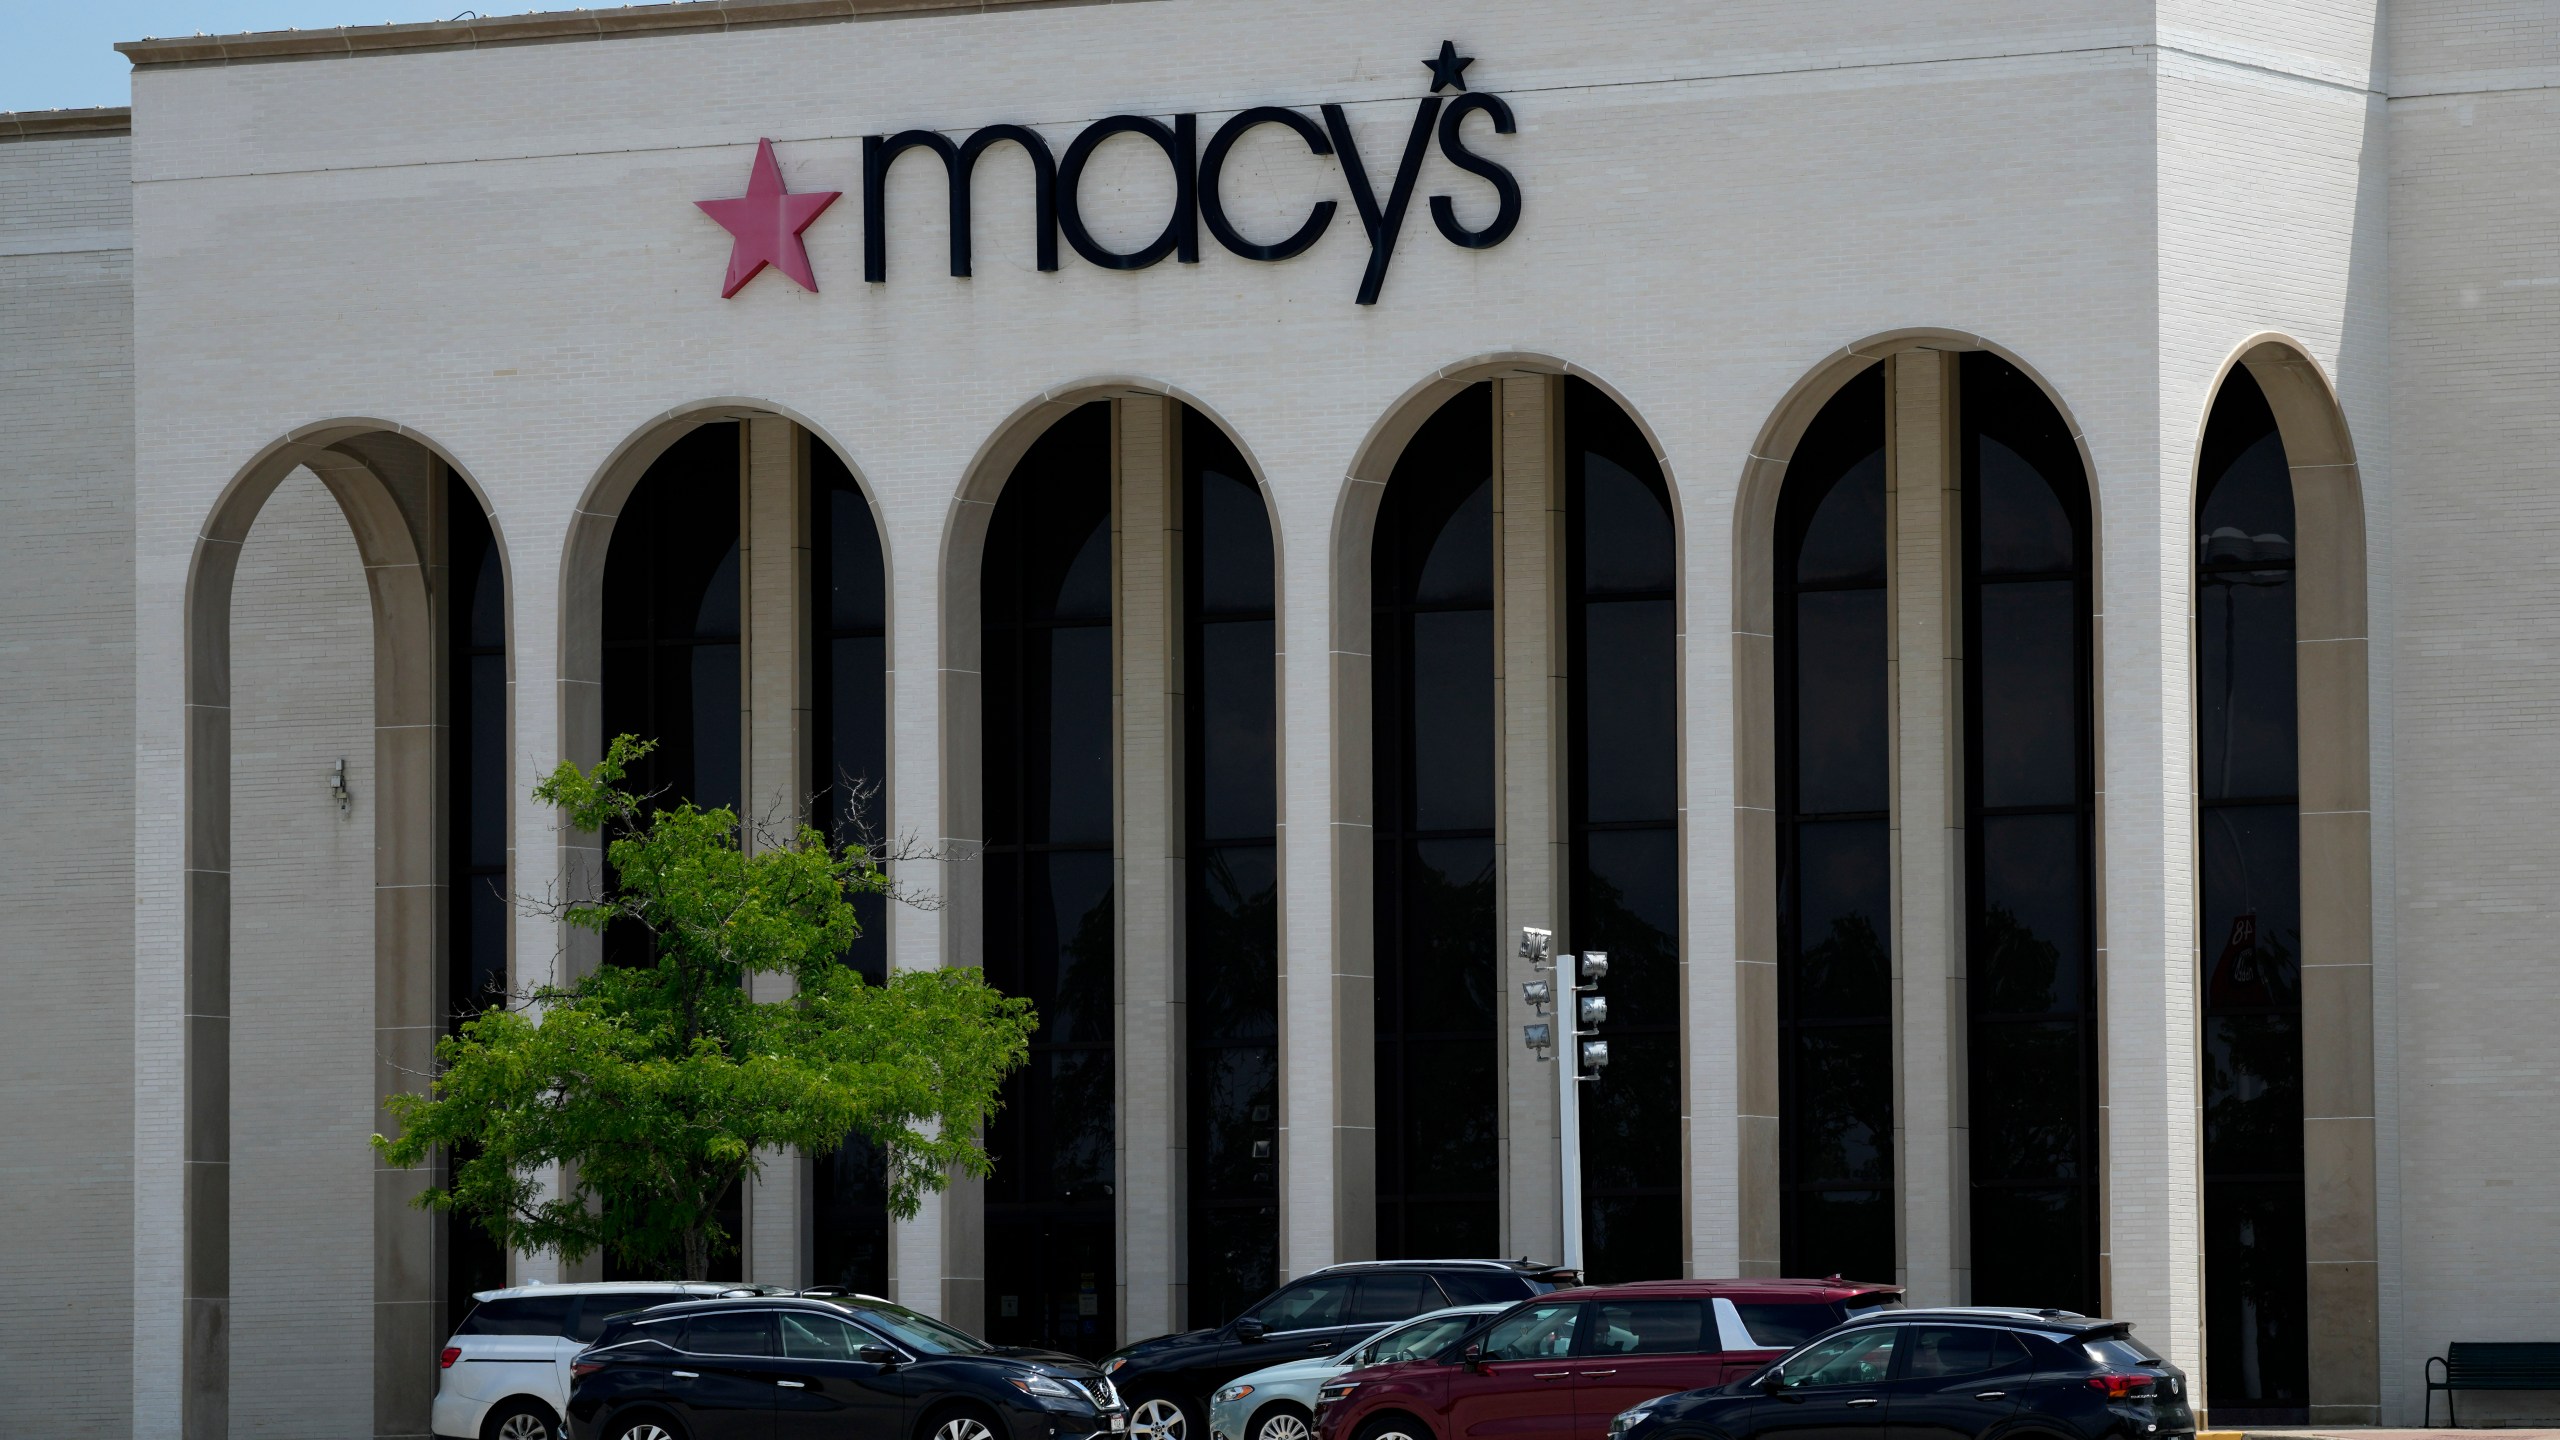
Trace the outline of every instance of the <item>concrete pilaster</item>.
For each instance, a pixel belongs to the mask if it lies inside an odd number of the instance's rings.
[[[1516,938],[1523,925],[1552,929],[1568,948],[1565,756],[1566,685],[1561,376],[1535,375],[1496,380],[1496,652],[1499,723],[1496,842],[1500,927],[1492,939],[1505,1024],[1500,1037],[1504,1103],[1500,1141],[1502,1252],[1563,1259],[1556,1080],[1552,1068],[1518,1042],[1519,1026],[1535,1018],[1518,985],[1527,975],[1516,957]]]
[[[1965,1074],[1960,707],[1962,668],[1959,611],[1960,470],[1954,448],[1956,354],[1916,349],[1892,357],[1888,374],[1889,653],[1888,683],[1893,749],[1892,804],[1896,1091],[1895,1100],[1899,1275],[1915,1305],[1960,1303],[1965,1297]]]
[[[1122,1340],[1179,1329],[1185,1310],[1183,919],[1185,896],[1184,724],[1181,652],[1182,542],[1179,470],[1179,403],[1165,396],[1127,396],[1114,403],[1116,601],[1114,619],[1116,742],[1117,1089],[1118,1314]]]
[[[749,849],[789,837],[804,820],[808,794],[810,699],[806,604],[808,565],[807,438],[789,419],[758,415],[741,425],[741,573],[745,663],[741,686],[745,836]],[[803,1154],[770,1152],[762,1157],[763,1171],[748,1183],[741,1274],[751,1282],[787,1286],[807,1283],[809,1163]],[[752,991],[760,1002],[787,998],[793,991],[789,976],[754,976]]]

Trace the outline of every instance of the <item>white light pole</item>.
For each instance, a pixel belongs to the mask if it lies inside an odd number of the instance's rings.
[[[1552,932],[1524,926],[1519,950],[1536,977],[1523,983],[1523,993],[1538,1015],[1545,1016],[1551,1003],[1557,1011],[1553,1022],[1543,1020],[1524,1025],[1524,1041],[1541,1062],[1557,1058],[1560,1209],[1564,1266],[1577,1271],[1583,1268],[1583,1227],[1578,1083],[1597,1079],[1609,1060],[1607,1041],[1594,1038],[1607,1013],[1607,1002],[1596,990],[1609,969],[1605,952],[1552,957]],[[1564,994],[1558,996],[1553,979],[1541,975],[1553,964],[1553,976],[1565,980]],[[1561,1042],[1561,1058],[1550,1054]]]

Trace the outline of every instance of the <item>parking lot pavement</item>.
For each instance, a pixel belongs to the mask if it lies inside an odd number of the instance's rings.
[[[2244,1429],[2211,1429],[2198,1432],[2197,1440],[2282,1440],[2446,1440],[2453,1432],[2449,1428],[2255,1427]],[[2560,1428],[2465,1426],[2463,1432],[2484,1431],[2495,1435],[2498,1440],[2560,1440]]]

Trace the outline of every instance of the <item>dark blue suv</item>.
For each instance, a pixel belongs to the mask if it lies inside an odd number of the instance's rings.
[[[2185,1375],[2131,1336],[2129,1324],[2057,1311],[1953,1308],[1880,1312],[1850,1319],[1739,1382],[1644,1401],[1615,1416],[1608,1440],[1995,1440],[2017,1432],[2075,1440],[2192,1440],[2195,1424]]]

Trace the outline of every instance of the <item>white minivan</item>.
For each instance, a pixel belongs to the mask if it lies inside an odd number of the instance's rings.
[[[564,1440],[571,1359],[597,1336],[610,1316],[657,1305],[732,1292],[736,1285],[676,1282],[614,1282],[585,1284],[531,1285],[475,1292],[476,1305],[439,1354],[440,1376],[430,1424],[434,1435],[451,1440]]]

